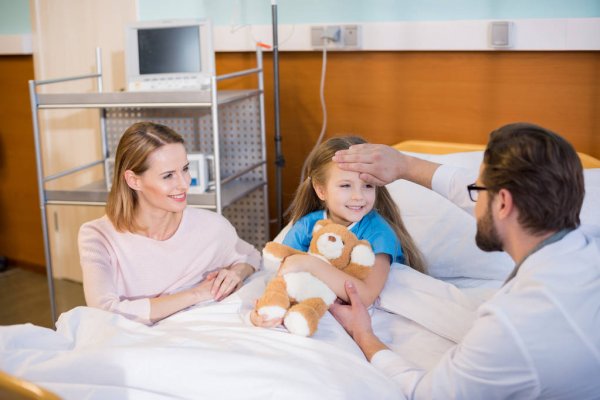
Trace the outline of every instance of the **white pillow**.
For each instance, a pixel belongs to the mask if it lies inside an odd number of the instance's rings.
[[[504,281],[514,266],[513,260],[504,252],[487,253],[478,249],[475,243],[476,223],[475,219],[446,199],[434,192],[407,181],[396,181],[386,186],[399,207],[406,227],[424,255],[428,266],[430,275],[456,283],[460,281],[460,286],[477,286],[485,284],[487,280]],[[587,233],[600,237],[600,169],[584,170],[586,193],[580,219]],[[435,155],[415,153],[409,154],[442,164],[453,165],[469,169],[475,182],[483,155],[482,151]]]
[[[584,170],[585,191],[585,195],[580,216],[582,227],[587,234],[597,237],[600,241],[600,168],[588,169]]]
[[[499,284],[505,280],[514,266],[513,262],[507,254],[503,252],[490,253],[479,250],[475,243],[476,219],[440,195],[419,185],[405,181],[396,181],[386,186],[399,208],[405,225],[415,242],[425,257],[429,275],[442,279],[457,278],[471,278],[472,282],[462,279],[459,286],[478,286],[484,284],[481,280],[494,280]]]
[[[430,275],[453,283],[460,287],[488,286],[499,286],[506,278],[514,266],[513,260],[504,252],[487,253],[478,249],[475,243],[476,223],[475,218],[438,194],[419,185],[406,181],[396,181],[386,186],[399,207],[406,227],[425,257]],[[584,171],[586,190],[581,216],[582,225],[586,233],[600,237],[600,169],[589,169]],[[476,151],[443,155],[435,155],[416,153],[407,153],[418,157],[443,164],[453,165],[470,169],[475,182],[483,155],[483,151]],[[276,236],[275,241],[281,242],[289,229],[289,224]],[[277,265],[269,265],[265,262],[267,269],[276,269]]]

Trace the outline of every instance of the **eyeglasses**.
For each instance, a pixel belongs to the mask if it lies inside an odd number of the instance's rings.
[[[481,191],[485,191],[489,189],[481,186],[477,186],[474,182],[473,184],[467,185],[467,190],[470,198],[472,202],[477,202],[480,190]]]

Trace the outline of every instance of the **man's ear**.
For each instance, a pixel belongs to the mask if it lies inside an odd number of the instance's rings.
[[[313,189],[314,189],[317,195],[321,201],[325,201],[325,191],[322,185],[320,185],[314,182],[312,182]]]
[[[498,215],[497,213],[499,219],[504,219],[510,216],[516,209],[513,201],[512,194],[506,189],[501,189],[496,195],[496,204]]]
[[[140,190],[140,177],[130,170],[126,170],[124,173],[124,178],[128,186],[133,190]]]

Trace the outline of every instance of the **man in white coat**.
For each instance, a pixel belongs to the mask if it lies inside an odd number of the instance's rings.
[[[477,222],[476,244],[484,251],[506,251],[515,262],[515,268],[501,289],[478,309],[475,323],[459,344],[449,350],[434,367],[428,370],[421,369],[389,350],[373,333],[370,318],[351,284],[345,286],[352,304],[333,306],[332,313],[353,337],[371,363],[394,380],[405,398],[428,399],[500,399],[515,398],[600,399],[600,254],[597,239],[587,236],[580,227],[579,215],[584,198],[584,183],[581,163],[573,147],[563,137],[536,125],[520,123],[504,126],[492,132],[476,182],[465,182],[465,171],[408,156],[384,145],[359,145],[338,153],[334,158],[341,168],[360,172],[362,179],[380,185],[399,179],[406,179],[434,190],[468,211],[474,212]]]

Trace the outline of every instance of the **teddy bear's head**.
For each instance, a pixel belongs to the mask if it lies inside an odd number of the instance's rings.
[[[374,263],[374,255],[369,244],[359,240],[349,229],[330,220],[321,220],[316,223],[313,232],[313,237],[310,244],[309,253],[321,256],[326,259],[334,266],[342,270],[351,263],[367,266],[372,266]]]

